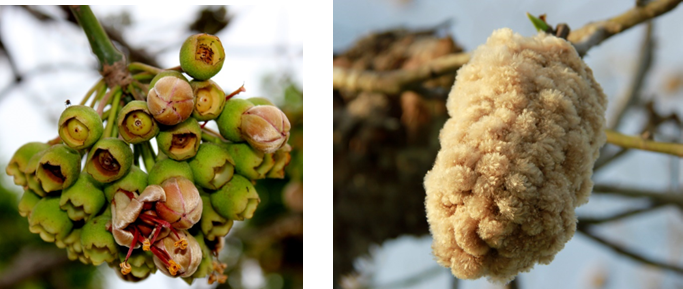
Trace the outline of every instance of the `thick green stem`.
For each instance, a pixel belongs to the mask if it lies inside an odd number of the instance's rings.
[[[93,52],[97,57],[100,63],[100,71],[105,65],[105,64],[110,66],[119,61],[123,60],[124,58],[123,54],[114,47],[111,41],[88,5],[71,5],[70,8],[76,19],[83,29],[91,46]]]

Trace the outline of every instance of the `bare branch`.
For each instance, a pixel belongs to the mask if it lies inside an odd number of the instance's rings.
[[[595,185],[593,188],[593,193],[602,194],[615,194],[620,195],[625,197],[636,198],[648,198],[657,203],[673,204],[683,208],[683,195],[677,192],[656,192],[640,190],[632,188],[621,188],[612,186],[604,185]]]
[[[607,217],[601,218],[597,218],[583,217],[578,219],[579,224],[586,225],[592,225],[615,221],[618,220],[639,214],[651,211],[659,208],[665,205],[665,203],[657,203],[645,208],[640,209],[636,209],[623,212]]]
[[[604,129],[607,136],[607,143],[619,146],[625,148],[631,148],[662,153],[669,154],[680,157],[683,157],[683,144],[674,143],[658,142],[644,139],[638,136],[631,136],[620,133],[610,129]]]

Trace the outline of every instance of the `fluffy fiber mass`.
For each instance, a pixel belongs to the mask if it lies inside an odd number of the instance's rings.
[[[587,202],[593,185],[591,178],[593,165],[606,138],[603,129],[607,99],[598,83],[594,80],[591,69],[581,60],[572,45],[564,40],[544,33],[525,38],[504,27],[494,32],[485,43],[474,51],[470,62],[459,70],[447,103],[450,118],[440,133],[441,146],[434,167],[425,177],[427,216],[433,238],[433,253],[440,264],[451,268],[453,274],[460,279],[474,279],[484,276],[495,282],[509,282],[520,272],[527,272],[537,263],[548,264],[574,234],[577,221],[574,208]]]

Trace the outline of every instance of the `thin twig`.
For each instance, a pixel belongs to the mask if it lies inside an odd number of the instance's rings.
[[[641,138],[642,137],[625,135],[610,129],[604,129],[607,136],[607,143],[619,146],[625,148],[631,148],[662,153],[669,154],[680,157],[683,157],[683,144],[674,143],[658,142]]]
[[[592,225],[615,221],[618,220],[639,214],[651,211],[659,208],[665,205],[665,203],[657,203],[646,208],[630,210],[616,214],[611,216],[600,218],[583,217],[578,219],[579,224],[586,225]]]
[[[627,153],[630,150],[625,148],[619,148],[621,149],[617,152],[603,158],[598,158],[598,159],[594,165],[593,170],[594,171],[596,171],[602,168],[613,161],[614,160],[622,156]]]
[[[594,185],[593,189],[593,193],[602,194],[614,194],[626,197],[635,198],[648,198],[653,201],[657,203],[673,204],[683,208],[683,194],[676,192],[655,192],[642,190],[631,188],[622,188],[613,186],[605,185]]]
[[[615,252],[621,255],[642,263],[656,267],[673,271],[679,273],[683,274],[683,268],[653,260],[622,248],[602,238],[597,236],[590,233],[582,226],[578,226],[577,231],[581,232],[586,236],[606,246],[611,249]]]

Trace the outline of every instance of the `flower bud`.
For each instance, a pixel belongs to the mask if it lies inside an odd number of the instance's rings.
[[[287,144],[273,154],[274,161],[274,165],[268,172],[266,176],[269,178],[276,178],[283,179],[285,176],[285,168],[289,163],[291,159],[291,154],[290,156],[291,149],[291,145]]]
[[[92,216],[101,210],[105,203],[105,197],[103,191],[99,188],[99,184],[86,173],[82,172],[75,184],[64,190],[61,195],[59,204],[61,209],[67,212],[70,219],[74,221],[87,220]]]
[[[133,154],[128,144],[119,139],[113,138],[105,138],[98,141],[91,149],[84,169],[96,180],[104,184],[117,180],[125,176],[130,169],[133,161]]]
[[[218,37],[203,33],[190,36],[183,44],[180,51],[180,65],[184,72],[198,80],[206,80],[217,74],[222,68],[225,57],[225,53],[221,42]]]
[[[79,150],[87,148],[91,146],[100,139],[103,133],[102,121],[100,117],[94,109],[88,106],[80,105],[73,105],[66,108],[61,115],[59,121],[59,135],[66,145],[74,149]]]
[[[160,218],[168,222],[176,229],[188,229],[198,222],[202,215],[202,202],[197,189],[192,181],[182,177],[173,177],[164,181],[161,186],[166,194],[166,200],[157,202],[155,209]]]
[[[202,216],[200,222],[201,230],[207,240],[213,241],[217,238],[221,238],[227,235],[232,227],[234,222],[232,219],[227,219],[220,215],[216,212],[211,204],[210,197],[207,195],[202,196],[203,209]]]
[[[154,262],[159,270],[167,276],[176,277],[188,277],[195,273],[202,259],[202,252],[197,240],[185,231],[180,231],[177,236],[174,234],[170,234],[166,237],[156,242],[151,249],[154,256]],[[175,244],[184,238],[187,244],[185,248],[180,248]]]
[[[157,141],[160,151],[167,155],[169,158],[180,161],[188,159],[195,156],[201,142],[201,129],[196,119],[190,118],[185,121],[165,131],[161,131],[157,137]]]
[[[132,164],[130,171],[122,178],[118,180],[107,185],[104,189],[104,194],[108,203],[112,202],[114,194],[117,192],[122,191],[128,193],[133,193],[140,194],[147,186],[148,175],[138,167]]]
[[[81,168],[81,155],[75,150],[63,144],[58,144],[49,148],[39,161],[36,170],[36,175],[40,182],[43,190],[48,193],[65,189],[72,185],[79,176]]]
[[[155,163],[154,167],[149,171],[148,184],[151,185],[159,185],[167,179],[174,177],[183,177],[188,179],[194,183],[194,179],[191,167],[187,162],[181,162],[175,161],[171,159],[165,159]]]
[[[225,218],[242,221],[246,219],[250,219],[260,202],[260,199],[254,187],[250,181],[240,175],[234,175],[231,181],[226,184],[218,191],[211,194],[210,199],[212,205],[216,212]]]
[[[47,148],[35,154],[29,161],[24,171],[26,177],[27,187],[39,196],[43,197],[47,194],[43,189],[40,181],[36,175],[36,171],[39,162],[43,155],[47,152]]]
[[[263,152],[255,150],[252,147],[245,143],[235,143],[223,145],[231,156],[235,163],[235,172],[252,180],[265,178],[265,174],[274,166],[273,154],[264,154]]]
[[[240,129],[242,136],[249,144],[257,150],[267,153],[272,153],[285,145],[289,137],[290,123],[285,114],[277,107],[269,105],[259,105],[251,108],[242,114]]]
[[[36,194],[31,190],[30,189],[26,189],[23,194],[19,202],[18,206],[18,210],[19,214],[23,217],[28,217],[37,203],[41,200],[41,197]]]
[[[119,114],[117,119],[118,121],[119,133],[126,142],[133,144],[137,144],[149,140],[154,137],[159,133],[160,128],[149,109],[146,102],[136,100],[130,102],[123,107]]]
[[[23,145],[15,152],[10,161],[6,169],[7,175],[14,177],[14,184],[21,186],[27,186],[26,176],[24,172],[25,171],[30,159],[37,153],[41,151],[45,150],[50,147],[47,143],[34,142],[30,142]]]
[[[243,99],[232,98],[226,101],[222,114],[216,119],[220,134],[227,139],[233,142],[241,142],[245,141],[242,137],[240,129],[242,118],[242,114],[255,105],[250,102]]]
[[[212,190],[216,190],[220,188],[232,178],[234,171],[234,162],[227,150],[220,146],[213,143],[204,142],[206,143],[201,144],[196,155],[189,163],[190,166],[195,177],[196,184],[201,187]]]
[[[29,231],[33,233],[40,234],[40,237],[46,242],[55,242],[55,240],[59,240],[60,242],[72,231],[73,225],[66,212],[59,209],[59,197],[45,197],[36,203],[29,217]]]
[[[93,265],[97,266],[105,262],[110,263],[114,261],[118,256],[118,251],[116,243],[112,234],[108,228],[111,228],[111,214],[107,211],[101,215],[88,220],[82,228],[81,235],[81,241],[85,257],[91,261]]]
[[[166,125],[175,125],[189,118],[192,113],[194,106],[194,98],[190,84],[182,74],[176,71],[165,71],[157,75],[150,84],[151,89],[148,94],[147,103],[149,110],[155,119],[160,123]]]
[[[192,115],[197,120],[203,121],[215,119],[222,113],[225,103],[225,93],[213,80],[200,81],[194,80],[190,82],[195,98],[195,106]]]

